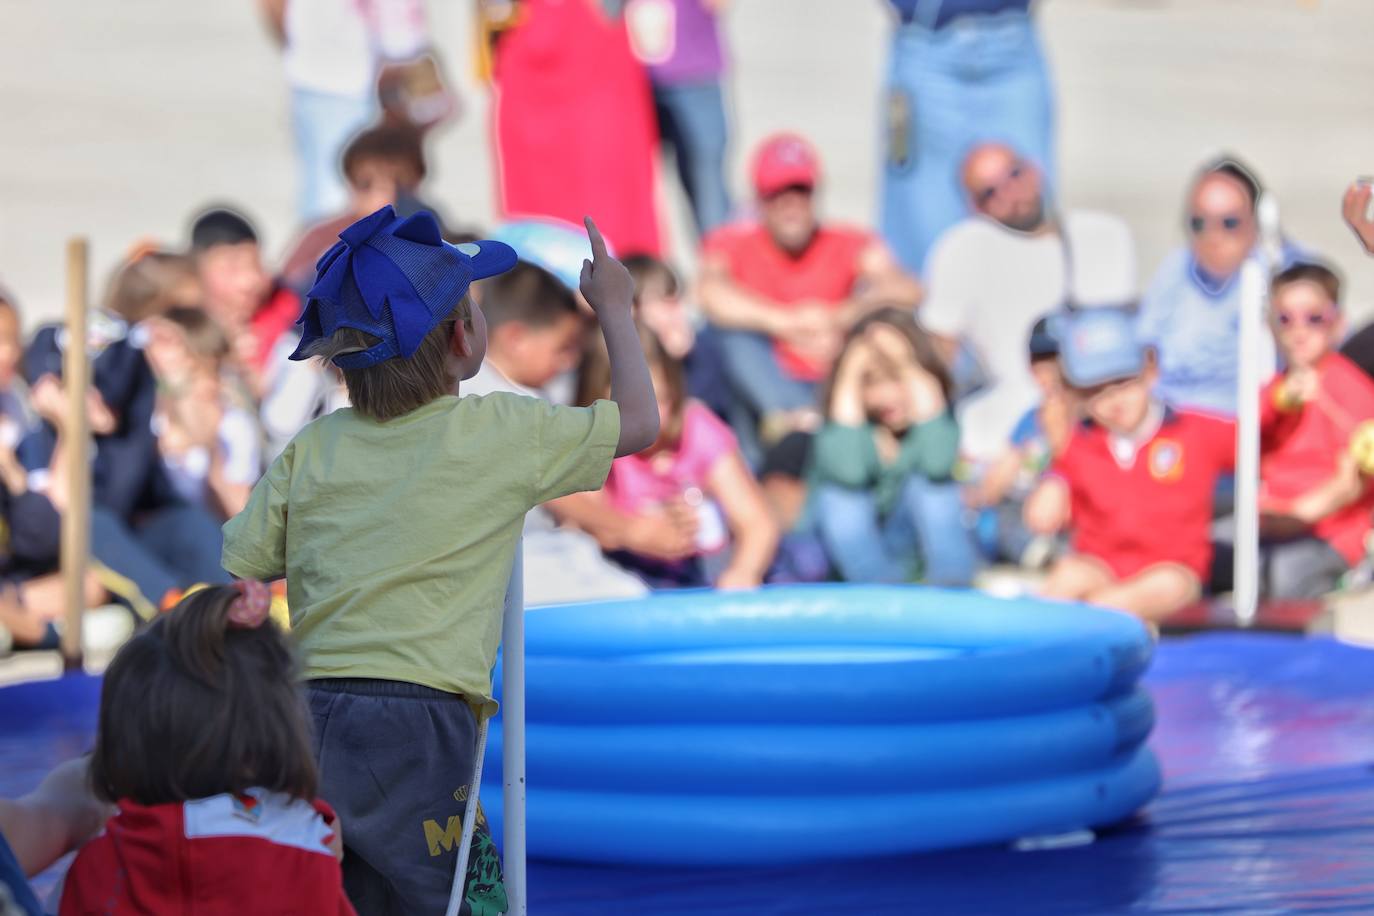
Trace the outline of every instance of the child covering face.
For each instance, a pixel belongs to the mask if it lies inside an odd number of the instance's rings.
[[[945,585],[969,585],[976,568],[975,550],[962,525],[963,506],[952,476],[958,449],[958,428],[949,409],[950,381],[929,340],[905,310],[883,309],[856,325],[845,343],[823,397],[826,419],[815,440],[810,473],[810,496],[801,527],[815,532],[840,579],[855,582],[901,582],[919,580]]]

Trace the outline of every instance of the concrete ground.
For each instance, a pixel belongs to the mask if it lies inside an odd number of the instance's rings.
[[[0,0],[7,40],[0,63],[0,279],[21,297],[30,323],[61,314],[63,239],[74,232],[92,237],[97,282],[131,242],[146,235],[180,242],[190,213],[208,201],[232,200],[260,221],[269,250],[278,253],[292,231],[293,167],[280,59],[259,22],[253,2]],[[1133,225],[1146,273],[1181,236],[1181,192],[1197,163],[1223,147],[1244,153],[1278,193],[1290,233],[1345,267],[1357,315],[1374,315],[1374,261],[1364,260],[1338,218],[1338,196],[1352,176],[1374,172],[1373,3],[1363,0],[1041,0],[1038,11],[1059,95],[1062,182],[1068,204],[1117,210]],[[735,0],[727,24],[734,57],[735,175],[742,180],[746,150],[763,134],[786,126],[813,136],[827,162],[826,207],[837,216],[870,223],[875,212],[877,112],[886,53],[887,3],[875,0]],[[455,218],[480,225],[490,220],[492,174],[486,142],[486,95],[471,77],[471,2],[430,0],[436,42],[466,96],[467,116],[440,137],[434,148],[435,196]],[[681,209],[673,193],[672,213],[680,237]],[[688,264],[691,253],[679,244],[676,258]]]

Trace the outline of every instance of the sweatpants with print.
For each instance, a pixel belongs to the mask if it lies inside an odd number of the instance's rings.
[[[448,902],[476,751],[476,715],[463,697],[410,683],[368,679],[320,679],[308,681],[306,691],[314,728],[315,750],[321,773],[320,796],[339,813],[345,844],[343,868],[345,890],[360,916],[444,913]],[[461,912],[467,916],[493,916],[505,912],[507,905],[499,858],[480,808],[469,857],[467,893]]]

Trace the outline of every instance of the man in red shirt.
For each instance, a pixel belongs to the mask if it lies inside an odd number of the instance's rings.
[[[914,308],[922,295],[918,281],[903,271],[882,241],[871,232],[819,221],[813,199],[821,171],[815,152],[804,139],[783,133],[765,141],[755,156],[752,171],[758,206],[758,219],[727,225],[709,235],[703,242],[699,294],[703,311],[719,330],[729,382],[736,398],[754,421],[761,421],[769,439],[818,419],[815,410],[816,385],[827,376],[848,328],[879,305]]]
[[[1061,366],[1065,381],[1088,418],[1073,433],[1045,479],[1025,504],[1027,527],[1039,534],[1052,534],[1066,527],[1072,529],[1071,551],[1054,565],[1042,591],[1048,597],[1084,601],[1128,611],[1148,619],[1163,618],[1198,599],[1213,556],[1210,535],[1213,495],[1218,477],[1234,468],[1235,424],[1196,413],[1171,409],[1150,393],[1158,375],[1154,354],[1137,340],[1132,319],[1123,311],[1102,308],[1064,315],[1058,329]]]
[[[1346,571],[1364,558],[1374,510],[1374,488],[1357,467],[1351,452],[1352,437],[1362,423],[1374,418],[1374,382],[1337,350],[1343,327],[1339,308],[1340,280],[1329,267],[1312,263],[1299,263],[1275,276],[1271,290],[1273,331],[1287,369],[1271,378],[1261,396],[1261,477],[1262,591],[1274,598],[1313,598],[1332,590]]]
[[[270,377],[282,358],[274,358],[278,343],[300,316],[302,304],[299,296],[285,285],[277,283],[265,269],[256,232],[244,217],[230,209],[210,209],[196,218],[191,231],[191,251],[201,283],[205,309],[231,340],[236,361],[257,398],[270,388]]]

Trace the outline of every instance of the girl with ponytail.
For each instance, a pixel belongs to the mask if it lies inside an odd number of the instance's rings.
[[[343,844],[333,811],[315,796],[318,782],[307,710],[299,690],[297,663],[283,633],[268,617],[270,593],[260,581],[195,591],[124,646],[106,671],[90,771],[94,795],[118,806],[103,833],[81,850],[67,875],[60,914],[197,912],[205,914],[354,913],[343,892],[338,857]]]

